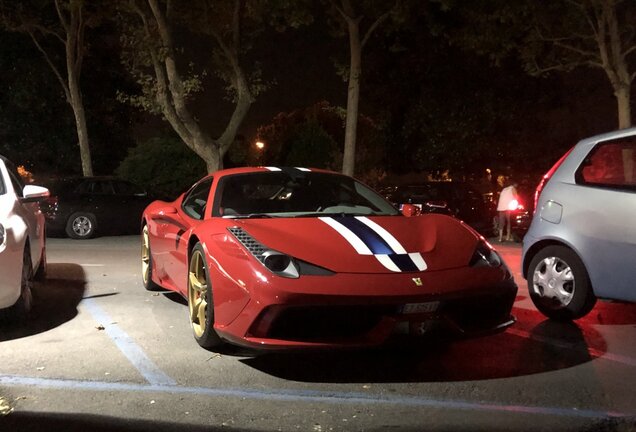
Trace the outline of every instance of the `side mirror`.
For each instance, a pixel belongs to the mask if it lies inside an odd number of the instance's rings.
[[[407,217],[416,216],[420,215],[422,213],[421,212],[420,208],[412,204],[403,204],[399,207],[403,215]]]
[[[50,193],[48,189],[40,186],[30,185],[26,185],[23,190],[23,197],[19,199],[23,203],[29,203],[42,201],[50,196]]]
[[[168,215],[173,215],[177,214],[177,210],[175,207],[171,206],[165,206],[154,210],[151,214],[152,219],[153,218],[160,217]]]

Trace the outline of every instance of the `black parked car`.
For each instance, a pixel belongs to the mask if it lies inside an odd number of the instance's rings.
[[[146,191],[134,184],[124,180],[107,177],[83,177],[79,178],[66,178],[46,183],[52,196],[40,205],[45,216],[47,231],[53,234],[65,234],[74,239],[87,239],[92,237],[98,232],[102,234],[124,234],[138,232],[141,214],[144,208],[153,200]]]
[[[423,213],[442,213],[450,215],[462,220],[472,227],[484,236],[492,236],[494,211],[484,199],[481,193],[466,183],[460,182],[441,182],[426,182],[401,186],[394,186],[380,189],[384,196],[396,206],[403,204],[413,204],[420,208]]]

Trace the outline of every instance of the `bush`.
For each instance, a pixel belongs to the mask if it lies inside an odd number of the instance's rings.
[[[127,156],[115,171],[117,175],[144,187],[153,195],[164,196],[168,198],[174,198],[183,192],[206,173],[206,166],[204,161],[177,139],[170,137],[162,137],[147,140],[130,149]]]
[[[290,166],[302,166],[333,169],[333,159],[334,153],[337,152],[337,145],[331,136],[314,120],[310,120],[296,126],[292,132],[287,144],[288,152],[284,161],[285,165]]]

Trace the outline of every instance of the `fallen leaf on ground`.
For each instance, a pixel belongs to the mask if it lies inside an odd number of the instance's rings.
[[[13,410],[13,409],[9,404],[9,402],[5,399],[0,397],[0,416],[4,416],[10,414]]]

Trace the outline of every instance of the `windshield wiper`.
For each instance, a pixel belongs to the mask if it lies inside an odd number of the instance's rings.
[[[312,217],[344,217],[367,216],[372,216],[376,215],[372,213],[340,212],[315,212],[311,213],[307,213],[301,214],[294,216],[295,218]]]
[[[243,215],[237,215],[231,218],[236,219],[252,219],[267,218],[271,218],[276,217],[266,213],[249,213],[251,214]]]

